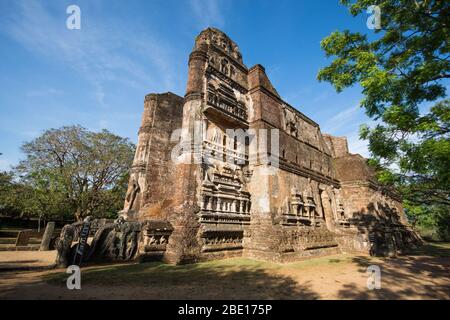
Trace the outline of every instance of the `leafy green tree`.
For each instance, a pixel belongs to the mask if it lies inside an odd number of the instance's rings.
[[[38,214],[38,209],[34,198],[35,192],[31,186],[22,183],[15,180],[13,172],[0,172],[0,214],[11,217],[20,218],[28,218],[34,215]]]
[[[367,115],[375,120],[377,124],[371,127],[363,125],[360,134],[361,138],[368,140],[372,158],[369,162],[377,167],[379,182],[396,185],[404,196],[407,212],[413,217],[418,215],[431,217],[445,230],[443,214],[449,219],[450,193],[450,143],[449,139],[450,117],[450,102],[446,98],[446,86],[450,77],[450,32],[450,2],[434,0],[359,0],[353,1],[341,0],[353,16],[364,14],[369,6],[376,5],[380,8],[381,18],[381,29],[377,29],[369,41],[368,35],[346,30],[334,32],[322,40],[321,45],[327,57],[333,58],[330,64],[319,71],[318,79],[332,84],[338,92],[354,85],[360,85],[364,96],[361,105],[365,110]]]
[[[125,182],[134,154],[134,145],[128,140],[115,135],[106,130],[97,133],[89,131],[79,126],[70,126],[45,131],[42,135],[34,140],[23,145],[22,150],[26,156],[16,169],[24,183],[32,188],[34,192],[33,201],[35,212],[42,214],[74,215],[77,220],[81,220],[89,214],[97,217],[114,216],[123,204],[126,188]]]
[[[405,209],[414,227],[425,237],[434,240],[439,240],[450,241],[450,215],[448,207],[440,205],[432,205],[430,206],[413,204],[408,201],[404,201]]]
[[[13,174],[6,172],[0,172],[0,214],[10,216],[20,216],[21,212],[20,208],[17,207],[14,195],[16,194],[13,181]]]

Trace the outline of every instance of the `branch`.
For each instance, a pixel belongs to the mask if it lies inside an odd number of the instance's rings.
[[[428,82],[437,80],[445,78],[450,78],[450,74],[441,74],[439,75],[438,75],[434,77],[427,81]]]

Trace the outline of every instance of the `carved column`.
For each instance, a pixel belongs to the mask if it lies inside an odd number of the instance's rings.
[[[202,137],[203,141],[207,141],[207,134],[208,124],[208,120],[205,118],[204,117],[203,124]]]
[[[204,195],[201,199],[200,203],[200,207],[201,209],[205,209],[206,207],[206,201],[207,197],[205,196]]]
[[[212,207],[213,197],[208,197],[208,202],[206,204],[206,210],[211,211],[212,209]]]

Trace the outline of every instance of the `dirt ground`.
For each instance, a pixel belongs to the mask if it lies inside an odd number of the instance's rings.
[[[54,265],[56,257],[56,250],[51,251],[0,251],[0,272],[3,270],[9,270],[13,269],[17,270],[21,269],[44,268],[48,268]],[[1,279],[1,272],[0,277]]]
[[[157,263],[110,265],[83,267],[81,277],[81,290],[67,290],[66,280],[69,275],[63,269],[35,272],[0,272],[0,299],[450,299],[450,244],[444,245],[429,245],[409,255],[396,258],[376,258],[346,254],[335,255],[287,264],[278,264],[238,258],[180,266],[175,266]],[[367,267],[371,265],[378,265],[381,271],[381,289],[368,290],[367,285],[368,278]]]

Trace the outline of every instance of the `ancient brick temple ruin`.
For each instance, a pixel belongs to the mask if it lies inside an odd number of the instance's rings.
[[[113,260],[146,259],[162,259],[169,262],[180,263],[237,256],[285,262],[312,256],[342,252],[369,252],[382,255],[396,253],[419,240],[407,223],[399,196],[394,191],[382,188],[376,181],[364,158],[357,154],[349,153],[346,139],[321,133],[319,125],[283,100],[272,85],[261,65],[245,66],[238,46],[225,33],[209,27],[197,36],[193,50],[189,57],[187,90],[184,98],[172,93],[150,94],[145,97],[143,116],[125,204],[120,221],[103,225],[97,229],[94,238],[89,256],[108,257]]]

